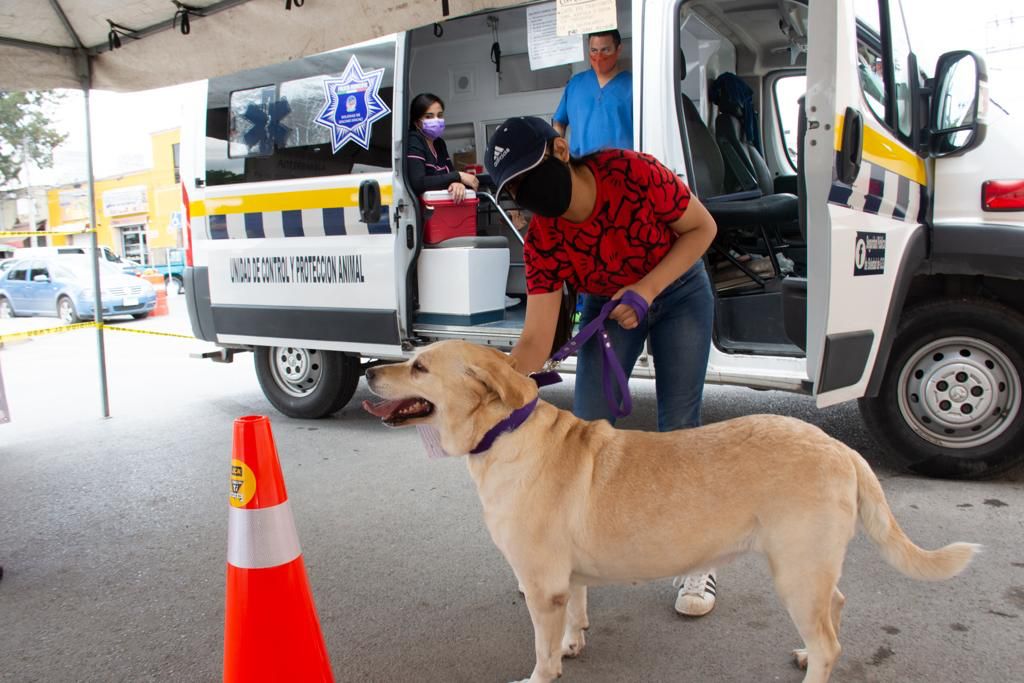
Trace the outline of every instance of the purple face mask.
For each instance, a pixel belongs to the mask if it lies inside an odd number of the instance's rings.
[[[445,129],[445,121],[441,118],[435,118],[431,119],[425,119],[421,121],[423,134],[430,140],[435,140],[442,136]]]

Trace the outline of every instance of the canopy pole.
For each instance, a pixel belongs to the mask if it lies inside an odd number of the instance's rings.
[[[85,72],[82,81],[85,111],[87,165],[90,214],[92,266],[94,297],[94,318],[96,326],[97,357],[100,382],[101,404],[101,417],[110,418],[104,339],[102,296],[99,268],[99,251],[92,146],[90,103],[91,79],[91,66],[86,59]]]

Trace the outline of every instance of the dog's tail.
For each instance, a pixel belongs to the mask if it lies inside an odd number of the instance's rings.
[[[857,472],[859,517],[868,535],[878,545],[885,560],[902,573],[914,579],[932,581],[945,580],[961,572],[982,547],[976,544],[957,542],[933,551],[924,550],[913,543],[899,526],[886,500],[882,487],[867,462],[855,451],[852,456]]]

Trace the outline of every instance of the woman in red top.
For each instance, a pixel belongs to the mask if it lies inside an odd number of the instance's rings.
[[[504,122],[491,138],[484,159],[498,192],[507,188],[517,203],[534,214],[527,232],[524,253],[528,294],[524,329],[512,353],[517,368],[526,373],[539,371],[549,356],[557,323],[563,282],[583,295],[581,327],[594,318],[609,299],[620,299],[626,290],[633,290],[649,304],[648,315],[640,321],[631,306],[619,305],[612,311],[607,330],[616,355],[628,376],[649,337],[655,363],[659,431],[699,426],[702,393],[711,340],[714,302],[702,257],[717,233],[714,219],[677,176],[651,156],[629,150],[603,150],[579,159],[570,159],[567,142],[548,124],[537,117],[516,117]],[[591,341],[577,355],[574,413],[582,419],[614,421],[603,393],[601,350]],[[715,603],[714,572],[677,579],[682,586],[676,601],[676,611],[696,617],[708,613]]]

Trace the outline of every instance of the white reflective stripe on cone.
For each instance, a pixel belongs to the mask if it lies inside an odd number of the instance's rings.
[[[297,533],[288,500],[278,505],[259,509],[229,508],[228,545],[227,562],[235,567],[245,569],[256,569],[280,566],[292,561],[301,554]]]

